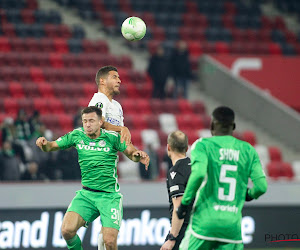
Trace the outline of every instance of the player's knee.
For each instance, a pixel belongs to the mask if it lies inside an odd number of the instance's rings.
[[[69,240],[71,239],[75,236],[76,232],[70,228],[65,226],[62,226],[61,231],[62,235],[65,240]]]
[[[116,240],[115,237],[109,236],[105,237],[103,237],[103,240],[106,247],[110,249],[115,247],[116,245],[117,238]]]

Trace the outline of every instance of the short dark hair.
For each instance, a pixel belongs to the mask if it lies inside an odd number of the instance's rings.
[[[99,86],[100,80],[100,78],[106,77],[106,76],[110,71],[114,71],[118,72],[117,68],[113,66],[109,65],[110,66],[106,66],[102,67],[97,71],[95,79],[97,86]]]
[[[95,112],[100,119],[102,119],[102,110],[99,108],[95,106],[91,106],[87,107],[83,109],[82,108],[81,115],[82,116],[84,114],[86,114]]]
[[[215,120],[224,127],[228,127],[234,124],[235,117],[235,113],[234,112],[231,108],[224,106],[219,106],[221,107],[217,107],[213,112],[212,115]]]
[[[168,143],[173,151],[180,153],[186,153],[186,152],[188,148],[188,138],[185,133],[182,133],[184,132],[178,130],[178,131],[173,132],[168,135]]]

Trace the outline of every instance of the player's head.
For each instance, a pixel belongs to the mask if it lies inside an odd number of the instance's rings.
[[[112,95],[112,96],[120,94],[120,86],[121,82],[117,68],[113,66],[105,66],[101,68],[100,68],[96,74],[95,80],[100,91],[107,95]]]
[[[234,112],[231,108],[223,106],[220,106],[215,109],[212,114],[211,131],[212,135],[232,135],[232,133],[235,128],[235,124],[234,119],[235,121],[235,116]]]
[[[167,145],[168,155],[170,157],[172,152],[176,153],[177,154],[186,154],[186,153],[188,149],[188,139],[186,135],[186,134],[181,131],[178,130],[173,132],[168,135]]]
[[[88,136],[94,136],[100,129],[103,123],[102,118],[102,110],[94,106],[90,106],[83,109],[81,112],[82,121],[84,130]]]

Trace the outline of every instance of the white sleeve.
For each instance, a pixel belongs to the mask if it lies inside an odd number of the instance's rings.
[[[107,104],[107,100],[100,95],[100,96],[95,94],[92,98],[91,101],[90,101],[88,106],[95,106],[101,109],[102,111],[102,115],[105,119],[106,118],[106,114],[107,106],[108,106]]]

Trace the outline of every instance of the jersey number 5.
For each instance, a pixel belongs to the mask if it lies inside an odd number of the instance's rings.
[[[225,189],[220,187],[218,190],[218,196],[219,200],[229,201],[233,201],[235,197],[236,187],[236,179],[232,177],[226,177],[227,170],[228,171],[237,171],[237,166],[235,165],[230,165],[224,164],[221,166],[220,177],[219,179],[220,183],[228,183],[229,185],[229,191],[228,195],[225,195]]]

